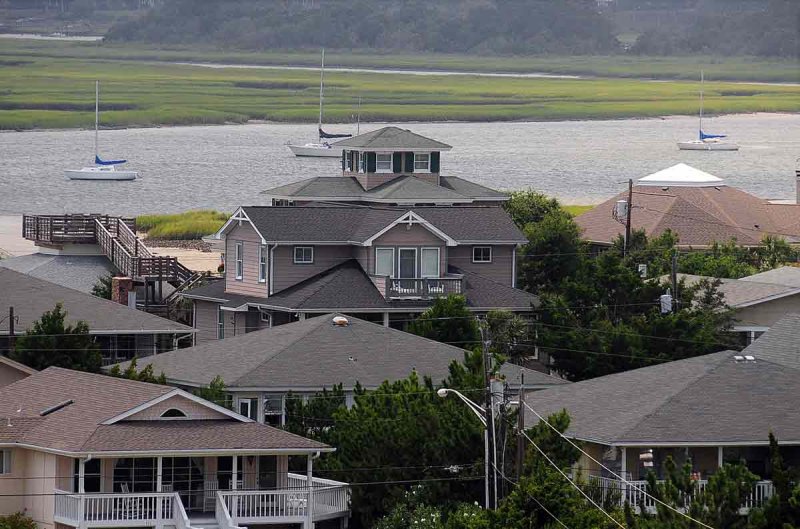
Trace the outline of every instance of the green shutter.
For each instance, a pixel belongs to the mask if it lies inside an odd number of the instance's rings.
[[[432,152],[430,156],[430,171],[433,173],[440,173],[440,152]]]
[[[404,168],[404,172],[409,173],[414,173],[414,152],[404,152],[405,159]]]
[[[392,171],[395,173],[402,173],[402,152],[394,152],[392,158],[393,163],[392,164]]]
[[[366,172],[371,173],[376,173],[376,152],[367,152],[367,165]]]

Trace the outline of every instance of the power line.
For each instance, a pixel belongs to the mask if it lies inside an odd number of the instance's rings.
[[[547,514],[552,518],[560,525],[566,529],[570,529],[569,527],[545,507],[538,499],[528,492],[524,491],[525,495],[531,499]],[[520,486],[519,485],[510,479],[499,469],[495,469],[503,479],[512,485]]]

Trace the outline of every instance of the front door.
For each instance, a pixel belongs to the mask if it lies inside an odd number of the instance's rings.
[[[413,279],[417,277],[417,252],[416,248],[399,248],[398,253],[398,277],[400,280],[400,287],[405,290],[414,290],[414,283]]]

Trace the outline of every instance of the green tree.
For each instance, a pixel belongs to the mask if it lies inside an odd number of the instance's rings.
[[[532,356],[535,350],[535,332],[530,321],[509,311],[499,310],[487,312],[486,321],[491,342],[491,351],[499,361],[511,360],[520,362]]]
[[[286,397],[285,411],[286,417],[285,429],[302,436],[318,437],[326,427],[330,426],[333,421],[334,412],[341,408],[346,407],[346,397],[342,384],[336,384],[329,390],[323,387],[323,391],[306,400],[290,392]],[[358,385],[354,394],[362,394],[363,390]]]
[[[93,287],[91,293],[96,296],[105,299],[111,299],[112,295],[112,281],[114,276],[112,273],[108,273],[99,277],[97,281]]]
[[[790,529],[800,525],[800,505],[797,501],[800,497],[800,484],[796,485],[792,483],[795,474],[785,466],[778,442],[771,431],[769,435],[771,478],[774,489],[773,495],[764,506],[758,522],[753,524],[756,529]]]
[[[73,325],[66,324],[67,313],[59,302],[52,311],[45,312],[24,334],[16,339],[15,348],[9,356],[13,359],[38,370],[53,366],[92,372],[99,372],[102,361],[100,350],[90,333],[86,322],[80,320]]]
[[[444,343],[452,344],[464,348],[468,348],[480,342],[480,332],[475,316],[468,310],[466,299],[463,295],[453,295],[437,298],[432,305],[415,320],[410,323],[408,331],[414,334]]]
[[[223,407],[231,409],[232,405],[231,399],[224,382],[221,376],[216,375],[208,385],[193,390],[193,394],[199,397]]]
[[[17,512],[17,513],[5,515],[0,515],[0,529],[37,529],[37,523],[29,516],[22,512]]]
[[[108,371],[108,375],[120,378],[163,385],[167,385],[166,375],[162,372],[157,377],[154,373],[154,369],[152,364],[148,364],[141,371],[137,371],[137,359],[133,358],[130,362],[127,368],[123,371],[120,369],[119,364],[116,364]]]

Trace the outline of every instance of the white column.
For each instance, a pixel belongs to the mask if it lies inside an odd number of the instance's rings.
[[[163,457],[158,455],[157,459],[156,480],[156,493],[162,493],[163,461]],[[161,497],[156,497],[156,514],[157,528],[163,527],[162,519],[163,509],[163,501]]]
[[[383,326],[385,327],[389,327],[390,325],[389,313],[388,312],[384,312],[383,315]]]
[[[232,459],[232,468],[231,485],[231,489],[235,491],[237,489],[238,473],[238,456],[233,454]],[[231,499],[231,510],[230,515],[232,519],[234,525],[237,525],[238,509],[238,498],[235,494]]]
[[[723,451],[723,447],[719,445],[718,450],[718,469],[722,468],[724,464]]]
[[[313,463],[313,455],[309,454],[307,457],[307,486],[308,494],[306,508],[307,519],[305,523],[305,529],[313,529],[314,525],[313,518],[314,507],[313,506],[313,479],[312,475]]]
[[[628,479],[626,475],[627,467],[627,448],[622,446],[621,451],[621,474],[623,478]]]
[[[79,471],[78,488],[78,492],[81,494],[85,493],[85,459],[81,458],[79,461]]]

